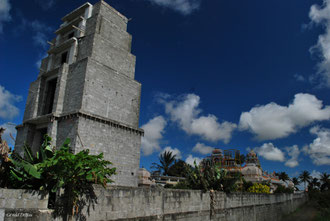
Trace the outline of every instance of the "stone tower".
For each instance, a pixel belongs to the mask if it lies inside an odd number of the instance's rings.
[[[117,174],[114,178],[115,185],[128,186],[137,186],[138,182],[137,174],[139,166],[141,137],[144,131],[138,128],[140,103],[141,84],[134,80],[135,68],[135,56],[130,53],[132,36],[126,32],[128,19],[104,2],[100,1],[94,5],[86,3],[62,18],[63,23],[55,32],[56,38],[52,40],[48,55],[42,62],[37,80],[31,83],[28,96],[22,125],[17,126],[17,135],[15,147],[17,151],[22,152],[22,146],[24,142],[28,143],[34,152],[40,145],[44,134],[49,134],[53,139],[53,144],[60,147],[66,138],[70,138],[72,148],[75,153],[88,148],[91,154],[97,154],[103,152],[105,159],[111,161],[117,169]]]

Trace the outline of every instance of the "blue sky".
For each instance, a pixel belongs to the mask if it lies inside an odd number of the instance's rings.
[[[294,0],[290,1],[278,0],[235,0],[108,0],[107,2],[131,20],[128,25],[128,32],[133,35],[132,52],[137,57],[136,72],[136,80],[142,83],[140,125],[145,131],[141,149],[141,166],[149,168],[152,162],[157,162],[159,154],[165,150],[172,150],[182,159],[188,162],[197,161],[208,155],[214,147],[224,149],[235,148],[246,154],[250,148],[258,153],[263,169],[270,171],[285,171],[291,176],[296,176],[305,169],[316,175],[320,172],[330,172],[330,12],[330,0]],[[85,2],[81,0],[70,1],[58,0],[40,1],[0,0],[0,125],[8,128],[5,137],[11,143],[9,132],[15,135],[14,125],[22,122],[29,83],[35,80],[38,74],[38,62],[45,55],[48,47],[46,41],[54,37],[53,33],[61,23],[61,17]]]

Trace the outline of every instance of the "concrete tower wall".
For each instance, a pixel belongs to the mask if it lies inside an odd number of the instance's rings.
[[[84,89],[85,85],[86,71],[88,63],[88,59],[86,58],[84,59],[79,61],[75,63],[70,65],[68,72],[68,73],[63,74],[66,75],[66,79],[62,79],[66,82],[63,93],[64,94],[63,103],[63,111],[59,113],[69,113],[79,111],[81,108],[84,96]]]
[[[81,118],[79,121],[78,130],[81,140],[76,141],[75,151],[77,152],[88,147],[91,154],[95,154],[104,153],[104,158],[112,162],[114,167],[116,167],[116,171],[117,175],[111,178],[118,184],[122,186],[138,186],[138,179],[137,174],[139,166],[140,154],[141,136],[138,132],[116,127],[111,125],[85,118]]]
[[[134,127],[138,127],[139,112],[140,104],[140,97],[141,85],[137,82],[96,61],[92,59],[89,59],[86,74],[83,103],[81,109],[86,112],[94,113],[100,116],[112,119]]]
[[[87,3],[62,18],[64,22],[56,32],[57,37],[51,41],[52,45],[48,52],[49,56],[43,59],[37,80],[31,83],[24,116],[23,124],[17,127],[18,131],[15,147],[18,152],[22,152],[22,146],[25,141],[36,151],[39,147],[42,140],[42,136],[46,133],[50,135],[57,147],[61,146],[66,138],[70,138],[72,150],[76,153],[87,148],[94,154],[104,153],[104,158],[112,162],[117,169],[117,174],[114,178],[116,185],[127,186],[137,186],[137,171],[139,167],[141,138],[144,131],[138,128],[140,103],[141,84],[134,80],[135,64],[135,56],[130,53],[132,36],[126,32],[128,20],[122,15],[102,0],[94,5]]]

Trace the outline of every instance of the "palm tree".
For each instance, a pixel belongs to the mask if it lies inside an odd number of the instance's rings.
[[[154,163],[152,164],[152,168],[154,168],[158,170],[159,172],[163,171],[163,175],[168,175],[169,169],[175,161],[176,154],[172,155],[172,152],[170,151],[166,151],[160,155],[159,158],[160,163]]]
[[[309,182],[311,181],[311,177],[309,172],[305,170],[300,174],[299,178],[301,182],[304,182],[304,187],[306,191],[306,182],[310,183]]]
[[[186,170],[187,164],[182,160],[175,160],[175,162],[169,167],[168,174],[169,176],[184,177],[186,176]]]
[[[330,189],[330,174],[328,174],[326,172],[322,173],[322,174],[320,178],[320,180],[322,183],[321,187],[321,191],[323,191],[329,189]]]
[[[287,180],[290,180],[289,176],[287,176],[289,175],[285,173],[287,172],[282,172],[278,174],[280,180],[284,181],[286,183]]]
[[[319,189],[320,185],[320,183],[318,179],[317,178],[313,178],[309,184],[309,187],[311,187],[311,189]]]
[[[295,186],[295,188],[294,186],[295,190],[299,190],[297,186],[301,183],[300,182],[298,178],[294,177],[293,176],[292,181]]]

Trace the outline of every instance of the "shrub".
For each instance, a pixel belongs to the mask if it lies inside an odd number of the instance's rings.
[[[243,178],[243,183],[242,190],[245,192],[247,192],[250,187],[254,185],[253,184],[251,181],[247,181],[244,179]]]
[[[11,150],[5,140],[2,140],[2,134],[4,133],[5,129],[0,127],[0,178],[1,176],[0,183],[0,188],[3,188],[8,186],[9,184],[10,171],[10,167],[12,164],[10,160]]]
[[[269,186],[258,183],[254,183],[252,187],[251,185],[248,189],[248,192],[255,193],[265,193],[269,194],[270,192],[270,188]]]
[[[282,193],[292,193],[294,192],[294,188],[291,188],[280,185],[279,184],[274,192],[275,194]]]
[[[176,185],[175,184],[173,188],[176,189],[190,189],[189,185],[186,180],[181,180],[183,181],[179,181]]]
[[[329,190],[327,191],[322,191],[324,192],[317,191],[313,191],[308,193],[311,200],[316,201],[317,205],[317,209],[320,211],[320,221],[322,217],[324,221],[328,219],[325,219],[330,217],[330,192]]]
[[[215,166],[206,165],[203,169],[198,167],[195,162],[195,167],[187,166],[185,167],[186,175],[186,180],[180,182],[173,188],[188,189],[194,189],[207,191],[210,190],[216,190],[223,191],[228,193],[236,190],[237,188],[236,182],[240,179],[240,174],[236,173],[228,174],[226,170],[219,169]]]
[[[109,183],[113,182],[109,177],[115,173],[116,168],[109,168],[110,162],[103,159],[103,154],[95,155],[90,155],[88,149],[81,151],[76,154],[71,153],[69,145],[70,139],[66,140],[59,150],[51,149],[51,138],[47,135],[45,135],[45,139],[35,157],[27,145],[24,145],[25,157],[22,157],[17,154],[12,154],[11,159],[12,164],[10,174],[10,186],[16,188],[20,188],[46,190],[52,193],[57,192],[60,188],[64,189],[64,193],[62,197],[65,198],[65,202],[62,206],[62,210],[65,210],[67,214],[76,214],[80,211],[84,201],[83,196],[94,195],[92,184],[101,184],[104,188]]]

